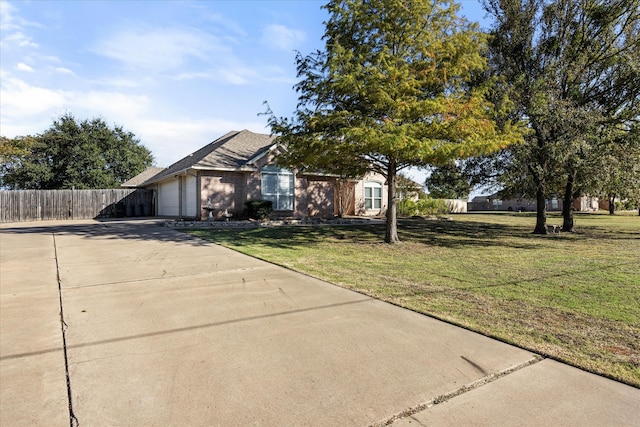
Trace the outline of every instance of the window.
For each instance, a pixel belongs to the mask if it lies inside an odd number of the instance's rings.
[[[266,166],[262,168],[262,196],[263,200],[270,200],[273,204],[273,210],[293,210],[294,200],[294,179],[293,172],[287,169],[280,168],[276,166]]]
[[[365,188],[364,201],[366,210],[380,210],[382,206],[382,184],[375,182],[365,182]]]

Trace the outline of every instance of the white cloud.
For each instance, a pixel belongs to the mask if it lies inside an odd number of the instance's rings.
[[[215,26],[223,29],[224,33],[228,34],[234,34],[241,37],[246,37],[247,33],[243,27],[235,21],[226,16],[216,13],[211,13],[207,12],[205,7],[203,17],[209,21],[215,24]],[[233,42],[233,35],[231,39]]]
[[[174,77],[173,76],[174,80],[184,80],[205,79],[211,79],[214,77],[211,73],[207,72],[185,72],[179,74]]]
[[[144,145],[152,151],[157,165],[166,167],[177,161],[230,131],[247,129],[254,132],[263,133],[268,133],[264,123],[251,121],[245,122],[207,118],[205,119],[178,119],[166,121],[151,119],[147,120],[143,119],[130,123],[127,129],[135,133]]]
[[[77,110],[91,112],[92,115],[99,115],[108,118],[117,122],[141,115],[146,111],[150,104],[149,98],[144,95],[135,95],[116,92],[92,91],[88,92],[74,92],[69,95],[68,103],[74,112]]]
[[[19,63],[16,65],[16,69],[21,70],[19,71],[34,72],[34,69],[28,65],[24,63]]]
[[[153,29],[145,31],[137,31],[125,30],[97,43],[92,50],[96,53],[120,62],[131,68],[164,71],[177,68],[184,64],[188,58],[193,57],[205,60],[214,52],[220,52],[226,50],[218,39],[201,31],[170,28],[168,29]]]
[[[1,42],[2,46],[4,47],[12,45],[17,45],[21,47],[39,47],[36,43],[31,40],[33,39],[24,33],[26,26],[35,26],[40,27],[39,24],[27,21],[17,15],[18,9],[10,3],[6,1],[0,1],[0,25],[3,30],[2,32],[3,36]]]
[[[75,73],[71,70],[67,68],[63,67],[53,67],[54,71],[58,73],[70,75],[75,75]]]
[[[7,1],[0,1],[0,24],[5,31],[11,31],[16,30],[21,28],[18,22],[15,22],[19,19],[14,15],[17,10],[12,4]]]
[[[222,69],[218,71],[225,82],[235,85],[245,85],[249,83],[248,77],[246,72],[239,72],[243,70],[237,69]]]
[[[273,24],[265,27],[262,36],[262,43],[275,49],[289,51],[294,49],[299,46],[305,41],[306,37],[305,33],[302,31],[294,29],[278,24]]]
[[[54,118],[67,111],[71,112],[81,118],[104,117],[119,123],[144,115],[149,107],[150,101],[148,97],[143,95],[132,95],[118,92],[98,91],[71,91],[50,89],[32,85],[3,71],[0,90],[0,110],[2,114],[0,118],[3,136],[13,137],[19,135],[38,133],[49,125]]]
[[[0,91],[0,102],[3,119],[34,115],[55,109],[59,106],[64,104],[69,95],[63,91],[58,91],[30,85],[24,81],[9,74],[2,76],[2,81]]]
[[[115,77],[109,78],[90,81],[93,83],[104,86],[108,86],[118,88],[132,88],[140,86],[140,81],[145,79],[138,79],[136,80],[127,78]]]
[[[20,47],[30,47],[37,48],[39,44],[33,42],[32,38],[26,35],[22,32],[18,31],[2,39],[2,45],[16,45]]]
[[[32,85],[8,73],[2,72],[0,94],[0,128],[3,136],[12,137],[42,132],[48,128],[54,119],[67,112],[71,112],[79,119],[101,117],[111,124],[121,125],[125,129],[134,133],[146,147],[152,151],[158,165],[167,166],[202,147],[206,144],[232,130],[248,129],[255,132],[269,133],[263,121],[239,121],[210,118],[173,118],[169,120],[158,119],[152,100],[144,95],[135,95],[112,91],[70,91],[49,89]]]

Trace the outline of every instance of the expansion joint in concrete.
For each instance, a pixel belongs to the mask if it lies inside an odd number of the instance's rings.
[[[412,417],[418,413],[429,409],[434,406],[445,402],[455,397],[488,384],[498,379],[532,365],[544,359],[544,357],[535,354],[532,358],[525,362],[498,372],[487,375],[470,384],[464,386],[460,388],[436,397],[429,401],[407,409],[384,420],[371,424],[370,427],[377,427],[388,426],[401,419]]]
[[[68,358],[66,338],[66,331],[68,327],[64,318],[64,314],[62,294],[60,273],[55,233],[52,233],[54,250],[54,254],[56,266],[56,275],[58,288],[61,329],[65,369],[68,403],[70,427],[79,427],[79,423],[77,418],[74,413],[73,407],[72,392],[70,378]]]

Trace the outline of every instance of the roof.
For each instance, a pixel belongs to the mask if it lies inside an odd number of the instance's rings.
[[[170,176],[190,169],[228,171],[251,171],[255,169],[252,162],[265,155],[274,144],[274,137],[269,135],[254,133],[247,130],[241,131],[232,131],[215,140],[202,148],[178,161],[145,182],[147,184],[160,181]]]
[[[122,183],[119,187],[128,188],[133,188],[140,187],[146,182],[166,169],[166,168],[150,166],[144,171],[130,179]]]

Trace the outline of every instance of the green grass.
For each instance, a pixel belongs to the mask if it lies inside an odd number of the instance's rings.
[[[576,214],[576,232],[542,236],[531,234],[536,218],[530,214],[464,214],[452,216],[452,221],[443,220],[401,219],[399,223],[400,245],[383,244],[384,226],[318,227],[280,227],[243,230],[194,230],[190,233],[250,255],[321,278],[341,286],[430,315],[597,373],[640,387],[640,217],[627,215]],[[561,223],[561,218],[550,216],[548,223]]]

